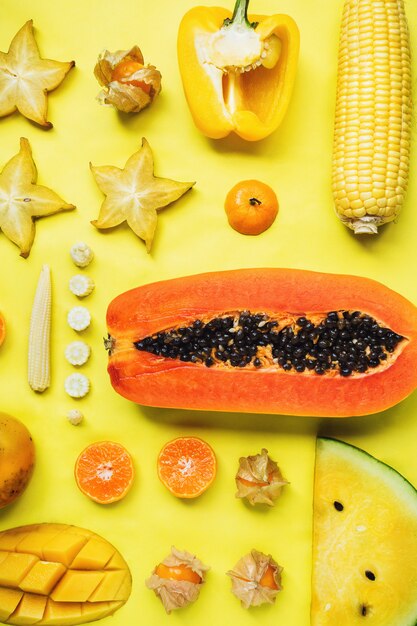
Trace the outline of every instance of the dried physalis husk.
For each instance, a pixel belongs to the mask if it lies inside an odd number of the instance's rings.
[[[282,487],[289,483],[283,477],[277,463],[270,458],[266,449],[262,449],[261,454],[239,458],[239,468],[235,478],[238,490],[236,494],[237,498],[246,498],[252,505],[259,504],[266,504],[272,507],[282,492]]]
[[[241,558],[237,563],[233,569],[228,571],[227,575],[231,577],[232,581],[232,592],[236,597],[240,599],[243,607],[258,606],[264,603],[274,603],[276,595],[282,590],[281,583],[281,573],[283,568],[270,556],[253,549],[250,553]]]
[[[100,104],[113,106],[119,110],[128,113],[137,113],[152,103],[161,90],[161,74],[155,67],[149,64],[145,66],[143,56],[138,46],[134,46],[129,51],[121,50],[112,53],[106,50],[101,53],[94,69],[94,73],[98,81],[103,87],[97,97]]]
[[[164,559],[154,570],[151,576],[146,581],[146,586],[150,589],[154,590],[155,594],[160,598],[165,609],[168,614],[173,610],[185,607],[197,600],[202,585],[205,581],[205,575],[209,568],[205,565],[194,555],[186,551],[181,551],[172,546],[171,554]]]

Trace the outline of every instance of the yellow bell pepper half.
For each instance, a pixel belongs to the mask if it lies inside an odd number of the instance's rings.
[[[299,30],[293,19],[287,15],[281,14],[270,16],[251,16],[251,23],[247,15],[248,0],[237,0],[233,16],[225,9],[218,7],[195,7],[185,14],[180,24],[178,38],[178,59],[185,95],[195,124],[205,136],[215,139],[224,138],[232,132],[249,141],[256,141],[265,138],[278,128],[287,110],[294,85],[299,51]]]

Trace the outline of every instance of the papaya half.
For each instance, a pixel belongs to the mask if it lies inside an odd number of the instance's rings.
[[[107,314],[108,338],[104,341],[109,353],[108,370],[113,388],[126,398],[143,405],[208,410],[273,413],[305,416],[342,417],[375,413],[393,406],[411,393],[417,385],[417,308],[405,298],[380,283],[366,278],[289,269],[243,269],[202,274],[148,284],[119,295],[109,305]]]

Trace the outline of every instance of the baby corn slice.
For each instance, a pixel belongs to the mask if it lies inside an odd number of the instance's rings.
[[[332,186],[336,212],[341,221],[357,234],[376,234],[380,226],[395,219],[399,214],[407,187],[411,128],[411,69],[409,36],[403,0],[345,0],[340,37],[334,142]]]
[[[28,355],[28,381],[31,388],[35,391],[42,392],[50,386],[50,337],[51,315],[51,284],[50,269],[48,265],[43,265],[40,275],[36,291],[31,314]]]

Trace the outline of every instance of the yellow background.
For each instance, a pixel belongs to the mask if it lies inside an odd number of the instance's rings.
[[[392,465],[417,486],[417,463],[415,458],[417,394],[383,414],[344,420],[295,418],[267,415],[219,414],[140,408],[118,396],[109,385],[103,339],[107,304],[120,292],[151,281],[203,271],[255,266],[278,266],[357,274],[380,280],[417,303],[416,259],[417,205],[417,176],[411,176],[406,203],[398,223],[386,226],[377,238],[357,240],[334,216],[330,186],[338,30],[343,0],[251,0],[255,13],[289,13],[298,23],[301,34],[300,60],[293,99],[282,127],[264,142],[248,144],[234,137],[217,142],[206,139],[194,127],[184,98],[176,60],[176,33],[181,17],[195,1],[82,0],[2,0],[0,23],[0,50],[7,50],[11,39],[24,22],[33,17],[41,56],[61,60],[76,59],[76,67],[49,97],[49,117],[55,128],[45,132],[18,114],[0,120],[0,167],[17,153],[21,135],[30,140],[41,183],[51,187],[78,210],[38,220],[35,243],[27,261],[19,257],[18,249],[0,233],[0,309],[7,319],[8,335],[0,354],[0,409],[19,417],[31,429],[37,448],[37,466],[30,486],[18,502],[0,512],[0,529],[35,522],[58,521],[89,527],[115,544],[128,561],[134,578],[131,599],[114,617],[102,621],[103,626],[174,624],[210,626],[225,624],[307,626],[309,622],[313,462],[316,432],[336,436],[360,446]],[[104,234],[91,227],[103,198],[90,173],[88,163],[123,167],[128,157],[137,150],[144,135],[155,153],[155,174],[179,180],[197,180],[195,188],[173,206],[161,211],[152,253],[147,255],[144,244],[124,225]],[[163,77],[163,91],[151,108],[130,117],[100,106],[94,99],[99,89],[92,72],[97,56],[104,47],[113,50],[140,44],[146,60],[159,68]],[[75,458],[88,443],[108,438],[125,444],[134,457],[138,477],[126,500],[107,507],[94,504],[79,492],[72,477]],[[155,464],[159,448],[172,437],[191,434],[203,437],[214,447],[218,460],[218,477],[208,492],[195,501],[177,501],[158,481]],[[81,370],[91,378],[92,389],[87,398],[77,402],[65,395],[64,378],[74,371],[64,358],[65,345],[79,337],[66,324],[66,312],[79,302],[68,290],[69,278],[78,271],[69,258],[69,247],[78,240],[89,242],[97,256],[86,271],[96,281],[96,291],[83,303],[92,311],[92,326],[82,335],[92,346],[92,358]],[[143,584],[154,566],[169,552],[171,544],[194,552],[212,568],[197,604],[167,617],[157,598]],[[42,396],[32,392],[26,381],[27,343],[31,305],[41,264],[49,263],[53,278],[52,385]],[[231,593],[225,571],[253,547],[269,553],[284,567],[283,590],[275,605],[244,611]],[[232,185],[244,178],[258,178],[273,186],[280,200],[280,212],[274,225],[263,236],[247,238],[229,228],[223,209],[224,196]],[[257,453],[265,445],[291,483],[274,509],[255,509],[234,498],[234,477],[239,456]],[[85,422],[77,429],[66,422],[66,412],[76,406],[85,413]],[[414,58],[417,54],[417,13],[407,4]],[[416,127],[414,122],[411,172],[417,168]]]

